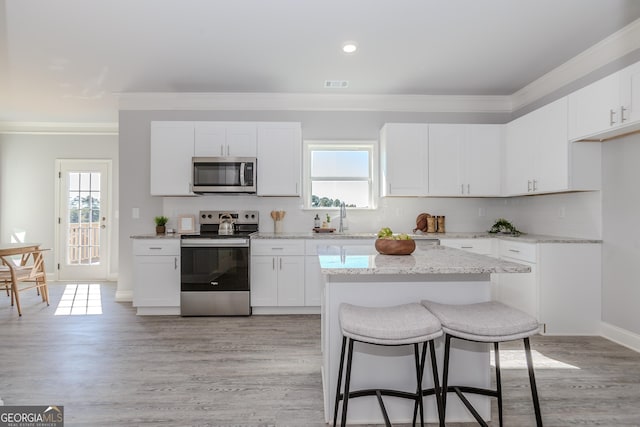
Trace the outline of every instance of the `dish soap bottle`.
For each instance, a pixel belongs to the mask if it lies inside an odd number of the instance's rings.
[[[318,214],[316,214],[314,220],[314,228],[320,228],[321,224],[320,219]]]

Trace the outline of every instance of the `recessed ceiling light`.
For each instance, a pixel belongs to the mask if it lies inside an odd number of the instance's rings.
[[[357,43],[352,41],[348,41],[343,44],[342,47],[343,52],[347,54],[351,54],[355,53],[358,47]]]

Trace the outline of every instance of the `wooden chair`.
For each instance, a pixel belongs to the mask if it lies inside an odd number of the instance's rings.
[[[46,302],[49,306],[49,298],[43,252],[49,249],[28,248],[19,254],[21,258],[18,265],[8,256],[4,256],[0,255],[0,259],[3,265],[0,268],[0,289],[4,289],[10,292],[11,298],[11,305],[16,305],[20,317],[22,313],[20,304],[19,293],[26,290],[35,288],[41,296],[43,302]]]

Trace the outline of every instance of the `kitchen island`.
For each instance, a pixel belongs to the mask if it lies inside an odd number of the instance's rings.
[[[324,395],[325,421],[332,422],[342,339],[338,315],[339,305],[344,302],[364,306],[387,306],[415,302],[426,299],[443,303],[462,304],[489,301],[491,296],[491,273],[523,273],[531,271],[529,266],[441,246],[418,247],[412,255],[402,256],[379,255],[374,248],[332,246],[318,254],[324,281],[324,292],[322,302],[322,368]],[[383,347],[357,343],[354,347],[354,360],[351,379],[351,389],[370,388],[389,388],[415,392],[415,377],[412,346]],[[450,373],[450,385],[464,381],[465,385],[488,387],[491,383],[488,345],[454,340],[452,344],[451,364],[456,367]],[[376,398],[357,398],[349,402],[348,420],[352,423],[384,423]],[[386,398],[384,402],[393,423],[410,423],[414,408],[410,401]],[[447,404],[447,422],[473,421],[457,398],[450,398]],[[490,418],[490,400],[481,396],[468,396],[485,420]],[[438,420],[434,397],[427,397],[425,401],[426,419],[431,422]],[[442,372],[443,343],[439,338],[436,348],[440,376]],[[424,373],[423,388],[429,388],[434,384],[428,368]]]

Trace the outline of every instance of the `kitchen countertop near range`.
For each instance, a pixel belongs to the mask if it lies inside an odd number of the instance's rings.
[[[463,239],[486,238],[495,238],[503,240],[518,241],[529,243],[601,243],[602,241],[598,239],[590,239],[560,236],[553,236],[537,234],[522,234],[518,236],[514,236],[506,234],[491,234],[487,232],[449,232],[445,233],[425,233],[409,234],[413,239]],[[354,232],[339,233],[335,232],[327,233],[317,233],[311,231],[307,232],[285,232],[281,233],[267,232],[259,232],[251,235],[251,239],[376,239],[376,233]]]

